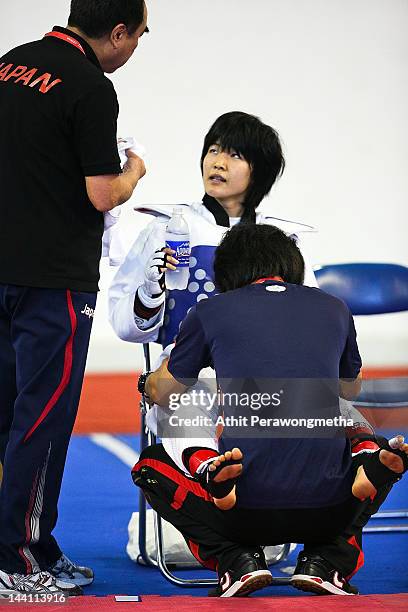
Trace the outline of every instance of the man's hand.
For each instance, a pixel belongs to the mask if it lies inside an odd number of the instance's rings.
[[[347,400],[352,400],[356,398],[359,394],[361,390],[362,382],[362,373],[360,372],[356,379],[340,379],[340,397],[341,397]]]
[[[146,173],[146,169],[145,165],[144,160],[135,153],[130,149],[126,149],[125,153],[128,159],[127,160],[123,167],[123,173],[129,172],[136,172],[138,176],[139,181]]]
[[[145,165],[143,160],[129,149],[125,151],[128,158],[124,166],[122,174],[116,175],[85,176],[87,193],[91,202],[96,209],[101,212],[107,212],[129,200],[139,180],[145,175],[146,171]]]

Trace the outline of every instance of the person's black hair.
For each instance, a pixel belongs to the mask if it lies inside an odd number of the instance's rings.
[[[117,24],[124,24],[127,28],[129,34],[133,34],[143,22],[145,4],[144,0],[71,0],[71,10],[68,22],[68,26],[78,27],[85,34],[91,38],[97,39],[109,34]]]
[[[278,228],[270,225],[245,223],[236,225],[227,232],[215,252],[214,265],[214,278],[218,292],[224,292],[248,285],[261,278],[276,276],[281,277],[284,282],[295,284],[303,284],[304,276],[304,262],[303,257],[295,241]]]
[[[244,203],[244,211],[242,221],[255,222],[255,210],[264,198],[270,191],[277,178],[282,175],[285,167],[285,161],[278,133],[271,127],[265,124],[257,116],[238,111],[234,111],[221,115],[211,127],[205,138],[201,158],[201,169],[203,173],[203,161],[211,145],[217,144],[224,150],[228,151],[233,149],[243,157],[251,166],[251,179]],[[207,208],[211,209],[213,198],[206,193],[203,201]]]

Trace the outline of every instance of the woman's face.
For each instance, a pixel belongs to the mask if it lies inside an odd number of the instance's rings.
[[[204,187],[207,194],[215,198],[224,208],[230,216],[240,216],[243,209],[242,205],[251,180],[251,168],[248,162],[241,156],[233,150],[226,151],[221,149],[218,143],[210,146],[206,155],[203,161],[203,177]]]

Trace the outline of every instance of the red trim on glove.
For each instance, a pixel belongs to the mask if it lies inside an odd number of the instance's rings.
[[[369,451],[375,451],[379,449],[380,447],[375,441],[367,440],[356,444],[355,446],[352,446],[352,454],[353,456],[358,453],[362,451],[368,450]]]
[[[215,458],[220,455],[214,449],[213,451],[208,449],[197,450],[189,459],[188,462],[188,469],[191,475],[195,476],[198,468],[202,462],[214,457]]]

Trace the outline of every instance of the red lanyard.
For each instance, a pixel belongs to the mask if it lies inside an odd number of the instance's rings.
[[[50,36],[63,40],[68,43],[79,49],[85,56],[86,54],[81,44],[75,39],[67,34],[56,31],[53,31],[46,34],[45,33],[45,37],[50,37]]]
[[[259,279],[253,282],[252,284],[259,284],[264,282],[268,280],[273,280],[277,281],[284,282],[282,278],[278,276],[273,276],[275,277],[267,277]]]

